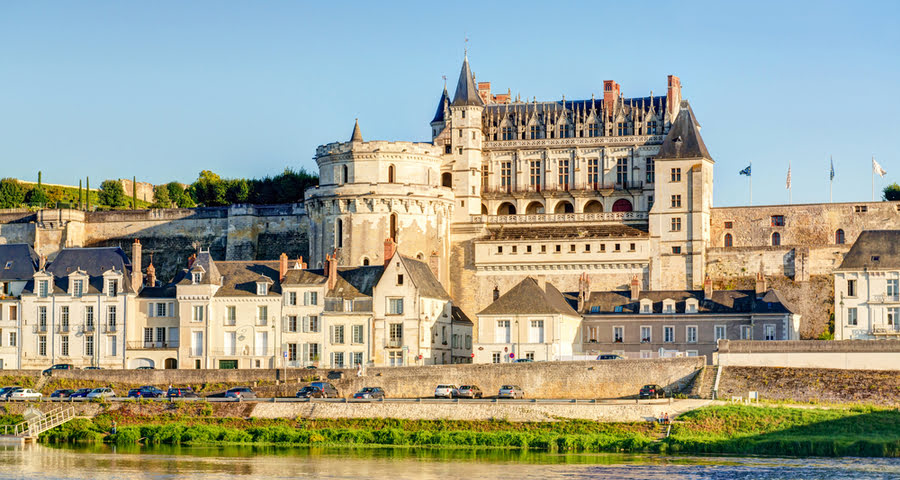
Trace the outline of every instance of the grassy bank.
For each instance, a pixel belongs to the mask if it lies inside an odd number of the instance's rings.
[[[214,412],[205,406],[179,406],[168,411],[148,411],[149,406],[137,405],[108,411],[92,419],[78,419],[42,435],[42,440],[48,442],[105,442],[118,444],[207,445],[238,444],[316,446],[422,446],[448,448],[513,448],[558,452],[626,452],[752,454],[786,456],[849,456],[900,457],[900,411],[863,407],[842,409],[736,406],[706,407],[681,415],[668,438],[657,440],[658,426],[648,423],[599,423],[587,421],[574,421],[515,423],[501,420],[483,421],[370,419],[326,419],[308,420],[243,418],[237,413]],[[117,425],[117,434],[110,434],[113,425]]]

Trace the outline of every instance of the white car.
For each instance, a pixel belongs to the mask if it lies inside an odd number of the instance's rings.
[[[17,400],[36,399],[42,398],[42,393],[33,391],[32,389],[21,389],[23,390],[18,390],[10,394],[9,398]]]
[[[457,385],[447,384],[441,384],[436,387],[434,394],[434,398],[451,398],[456,393],[457,389]]]
[[[87,394],[86,398],[90,399],[97,398],[102,398],[115,397],[116,393],[110,388],[105,387],[101,388],[96,388]]]

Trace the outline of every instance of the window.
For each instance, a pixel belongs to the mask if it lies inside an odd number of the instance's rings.
[[[686,329],[686,341],[689,343],[696,343],[697,341],[697,326],[687,326]]]
[[[559,160],[558,175],[558,183],[559,187],[567,191],[569,188],[570,171],[569,168],[569,159]]]
[[[600,127],[599,123],[595,122],[592,122],[588,124],[588,137],[599,137],[600,135]]]
[[[591,158],[587,160],[587,180],[589,187],[593,189],[597,189],[600,187],[599,180],[599,158]]]
[[[85,337],[85,355],[88,356],[93,356],[94,354],[94,336],[90,335]]]
[[[197,322],[202,322],[204,318],[204,306],[200,305],[195,305],[192,310],[193,312],[192,317],[192,321]]]
[[[732,229],[733,227],[733,222],[729,221],[725,222],[724,223],[724,228],[727,229]]]
[[[166,303],[158,302],[160,303],[156,303],[155,316],[160,317],[167,317],[167,311],[166,307],[167,305]]]
[[[85,328],[89,331],[93,331],[94,327],[94,306],[85,306]]]
[[[617,160],[616,171],[616,183],[623,186],[627,184],[628,180],[628,162],[627,158],[620,158]]]
[[[149,344],[153,343],[153,329],[151,328],[144,328],[144,343],[146,347]]]
[[[861,206],[856,206],[854,207],[854,211],[857,213],[866,213],[867,211],[867,206],[863,205]]]
[[[653,158],[647,158],[645,163],[646,179],[646,183],[655,183],[655,162]]]
[[[774,215],[772,216],[771,217],[771,226],[775,227],[780,226],[784,226],[785,224],[785,220],[783,215]]]
[[[856,297],[857,293],[856,292],[856,280],[852,279],[848,279],[850,280],[847,280],[847,296],[850,297]]]
[[[287,346],[287,354],[288,352],[287,360],[291,362],[293,362],[297,361],[297,344],[295,343],[289,343]]]
[[[335,233],[334,242],[335,248],[343,248],[343,223],[341,219],[337,219],[335,222]]]
[[[362,365],[363,363],[363,353],[361,352],[353,352],[352,354],[351,352],[351,357],[352,365]]]
[[[38,282],[39,289],[38,287],[38,293],[40,297],[44,298],[48,296],[48,281],[46,280],[42,280]]]
[[[745,326],[741,326],[741,339],[744,340],[748,340],[752,339],[752,327],[747,325],[743,325]]]
[[[46,335],[40,335],[38,338],[38,352],[40,356],[47,356],[47,339]]]
[[[897,325],[898,321],[898,316],[900,316],[900,308],[894,307],[887,309],[887,325]]]
[[[194,272],[192,275],[192,282],[196,284],[201,282],[202,274],[199,272]]]
[[[502,140],[514,140],[515,138],[515,132],[513,128],[514,127],[507,126],[503,126],[505,127],[501,127],[501,136]]]
[[[681,180],[681,168],[672,168],[670,172],[670,181],[673,182],[680,182]]]
[[[775,325],[771,324],[766,324],[764,327],[765,336],[765,340],[770,341],[776,340],[775,334],[776,328],[775,330]]]
[[[727,339],[727,330],[725,325],[716,325],[714,328],[715,341],[722,340]]]
[[[591,251],[591,245],[589,244],[585,244],[584,247],[584,252],[586,252],[586,253]]]
[[[308,354],[307,361],[312,362],[318,361],[320,356],[319,349],[319,343],[309,343],[308,346]]]
[[[313,291],[304,292],[304,306],[317,305],[317,292]]]
[[[495,343],[511,343],[511,327],[510,320],[498,320],[496,325],[495,336]]]
[[[261,283],[257,283],[257,295],[267,295],[268,293],[268,284],[263,282],[259,282]]]
[[[624,327],[620,326],[614,326],[613,329],[613,341],[616,343],[622,343],[624,340]]]
[[[597,342],[598,336],[598,327],[593,326],[588,328],[588,342]]]
[[[671,219],[671,231],[676,232],[681,231],[681,219],[680,217],[676,217]]]
[[[618,243],[614,244],[614,251],[618,252],[622,249],[620,249],[620,245],[621,244]]]
[[[835,233],[835,244],[845,244],[845,235],[843,230],[842,229],[838,229]]]
[[[888,279],[887,284],[886,295],[889,297],[898,297],[898,283],[900,280],[896,279]]]
[[[66,357],[70,356],[69,355],[69,336],[66,335],[61,337],[61,356]]]
[[[654,135],[658,134],[658,122],[656,121],[650,121],[648,122],[647,123],[647,132],[645,132],[649,135]]]
[[[297,305],[297,293],[293,291],[292,291],[288,293],[288,305],[294,306]]]
[[[540,191],[541,183],[541,161],[530,161],[530,185],[533,191]]]
[[[351,328],[351,339],[352,343],[356,344],[360,344],[364,343],[363,332],[363,325],[353,325]]]
[[[388,183],[395,183],[395,169],[394,165],[390,165],[388,168]],[[460,135],[462,133],[461,129],[460,131]]]
[[[517,253],[517,247],[518,246],[515,245],[511,246],[511,253],[513,253],[513,254]]]
[[[403,274],[398,274],[397,277],[397,285],[403,285],[404,283],[404,278]]]
[[[664,338],[664,342],[667,343],[673,343],[674,341],[674,333],[675,327],[673,326],[664,326],[663,328]]]
[[[390,351],[389,354],[389,362],[390,366],[402,366],[404,362],[402,352],[396,351]]]
[[[671,198],[671,208],[681,208],[682,203],[681,200],[681,195],[672,195]]]
[[[290,315],[292,316],[288,316],[287,329],[288,332],[292,332],[293,333],[298,331],[297,328],[297,316],[295,315]]]
[[[118,291],[118,283],[117,279],[107,279],[107,296],[113,297],[117,295]]]
[[[649,343],[652,341],[651,326],[640,326],[641,343]]]
[[[544,343],[544,320],[532,320],[530,323],[529,339],[529,343]]]
[[[387,298],[388,306],[388,315],[403,315],[403,298]]]
[[[344,325],[332,325],[331,328],[331,340],[332,344],[344,344]]]
[[[263,326],[267,325],[268,317],[268,306],[257,306],[257,325]]]
[[[774,232],[771,237],[771,245],[773,246],[777,246],[781,245],[781,240],[780,233],[778,232]]]
[[[733,245],[733,239],[732,234],[728,233],[724,235],[724,240],[723,242],[725,247],[732,247]]]
[[[526,253],[530,254],[531,252],[532,254],[532,247],[531,245],[527,245],[526,248]]]
[[[60,314],[61,331],[65,332],[69,332],[69,306],[62,306]]]
[[[47,331],[47,306],[38,306],[39,331]]]
[[[622,136],[627,135],[627,123],[625,122],[618,122],[617,125],[617,134],[618,136]]]
[[[403,338],[403,325],[400,323],[393,323],[389,325],[389,338],[391,346],[398,347],[402,344]]]
[[[83,295],[83,285],[84,281],[79,279],[73,281],[73,296],[78,297],[82,297]]]
[[[501,363],[501,353],[499,352],[493,352],[492,355],[492,363],[498,364]]]
[[[537,139],[541,138],[541,131],[540,126],[536,125],[532,125],[529,127],[530,139]]]
[[[526,352],[525,357],[525,359],[533,362],[535,358],[535,353],[533,352]]]
[[[344,365],[344,353],[342,352],[332,352],[332,366],[335,367],[343,367]]]
[[[501,187],[508,192],[511,187],[511,162],[501,162],[500,167],[500,173]]]
[[[858,318],[857,316],[858,314],[856,306],[851,308],[848,308],[847,313],[847,325],[854,326],[858,326]]]
[[[117,317],[117,311],[116,306],[108,306],[107,319],[107,323],[109,330],[113,332],[116,331]]]

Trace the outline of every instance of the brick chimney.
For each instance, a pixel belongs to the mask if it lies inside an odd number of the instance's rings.
[[[492,300],[494,301],[498,300],[500,296],[499,287],[495,285],[494,289],[493,290]]]
[[[766,293],[767,289],[767,283],[765,277],[761,271],[756,273],[755,292],[757,297],[762,297]]]
[[[437,251],[432,251],[431,256],[430,254],[428,264],[430,269],[436,278],[440,281],[440,272],[439,257]]]
[[[486,105],[492,103],[491,86],[490,82],[478,82],[477,85],[478,94]]]
[[[616,101],[620,94],[620,86],[614,80],[604,80],[604,109],[607,115],[612,111]]]
[[[288,269],[288,259],[287,254],[283,252],[279,258],[279,282],[282,282],[284,279]]]
[[[389,238],[385,239],[384,244],[384,265],[387,266],[389,262],[394,255],[396,251],[397,246],[393,239],[389,237]]]
[[[579,312],[583,311],[585,304],[589,297],[590,293],[590,280],[588,274],[584,271],[579,278],[578,289],[578,300],[577,309]]]
[[[681,85],[679,77],[670,74],[667,78],[667,111],[671,116],[671,121],[674,121],[680,108],[681,100]]]
[[[704,280],[703,287],[704,285],[704,299],[711,299],[713,293],[713,289],[712,282],[711,278],[707,275]]]
[[[132,248],[132,288],[138,292],[143,284],[143,277],[141,269],[142,261],[142,246],[139,239],[135,239]]]
[[[193,265],[197,258],[197,257],[196,253],[194,253],[189,256],[187,264],[187,268],[190,269]]]
[[[152,254],[151,257],[150,262],[147,268],[146,282],[146,286],[152,287],[156,287],[156,277],[155,268],[152,262]]]
[[[325,274],[327,278],[327,283],[329,291],[334,289],[336,284],[337,278],[337,261],[336,256],[326,255],[325,270]]]
[[[639,301],[640,297],[641,283],[639,277],[635,274],[632,278],[630,286],[630,299],[633,301]]]

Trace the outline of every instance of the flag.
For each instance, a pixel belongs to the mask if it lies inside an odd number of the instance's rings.
[[[741,175],[751,176],[751,166],[747,165],[749,166],[739,172],[740,176]]]
[[[878,174],[879,176],[884,177],[886,174],[886,172],[878,163],[873,156],[872,163],[873,172]]]
[[[789,164],[789,168],[787,172],[786,183],[786,189],[790,190],[791,188],[791,168]]]
[[[831,159],[830,178],[830,180],[833,180],[835,173],[833,163],[833,159]]]

